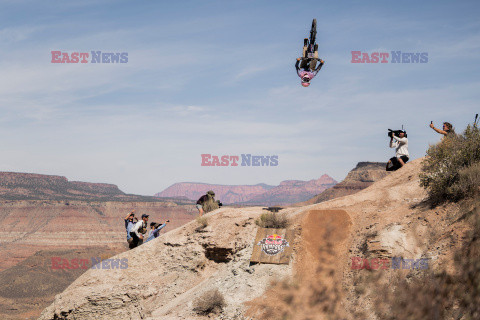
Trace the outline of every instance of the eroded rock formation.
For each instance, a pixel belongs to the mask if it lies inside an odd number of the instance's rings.
[[[359,162],[356,167],[349,172],[344,180],[327,190],[298,205],[305,205],[318,203],[344,196],[353,194],[371,185],[375,182],[383,178],[389,173],[385,171],[386,163],[380,162]]]

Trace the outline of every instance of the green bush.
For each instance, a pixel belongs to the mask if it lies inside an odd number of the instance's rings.
[[[445,201],[456,201],[473,195],[477,193],[479,188],[480,138],[480,130],[475,126],[469,125],[462,135],[451,134],[445,137],[440,143],[430,146],[427,152],[427,156],[423,164],[422,172],[420,175],[420,184],[427,190],[429,198],[434,205],[440,204]]]
[[[255,222],[257,225],[263,228],[275,228],[273,229],[286,228],[289,224],[289,222],[285,214],[273,213],[263,213]]]

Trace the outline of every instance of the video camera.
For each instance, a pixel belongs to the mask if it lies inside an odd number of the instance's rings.
[[[388,131],[388,137],[392,138],[393,135],[397,137],[399,137],[399,135],[402,131],[403,132],[405,133],[405,137],[407,137],[407,133],[405,131],[401,130],[396,130],[388,129],[389,133]]]

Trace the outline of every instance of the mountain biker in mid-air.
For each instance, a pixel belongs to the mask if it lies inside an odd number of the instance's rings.
[[[314,19],[312,23],[312,27],[310,33],[310,39],[306,38],[304,40],[304,44],[303,48],[302,57],[298,58],[295,67],[298,75],[301,79],[302,86],[307,87],[310,85],[310,81],[315,77],[324,64],[324,61],[318,57],[318,44],[315,43],[316,33],[316,19]],[[319,62],[318,66],[316,67],[317,62]]]
[[[297,58],[297,61],[295,65],[297,71],[297,75],[301,78],[301,82],[302,86],[307,87],[310,85],[310,81],[315,77],[325,63],[322,59],[319,59],[320,63],[319,63],[317,68],[315,68],[318,59],[318,51],[315,51],[316,56],[317,60],[311,59],[309,63],[307,58]],[[300,62],[301,60],[301,65]],[[299,66],[300,63],[300,67]]]

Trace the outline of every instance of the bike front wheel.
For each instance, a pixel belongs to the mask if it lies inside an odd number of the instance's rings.
[[[317,23],[315,18],[314,20],[313,18],[312,25],[310,33],[310,45],[314,45],[316,40],[316,36],[317,30],[316,32],[316,27]]]

